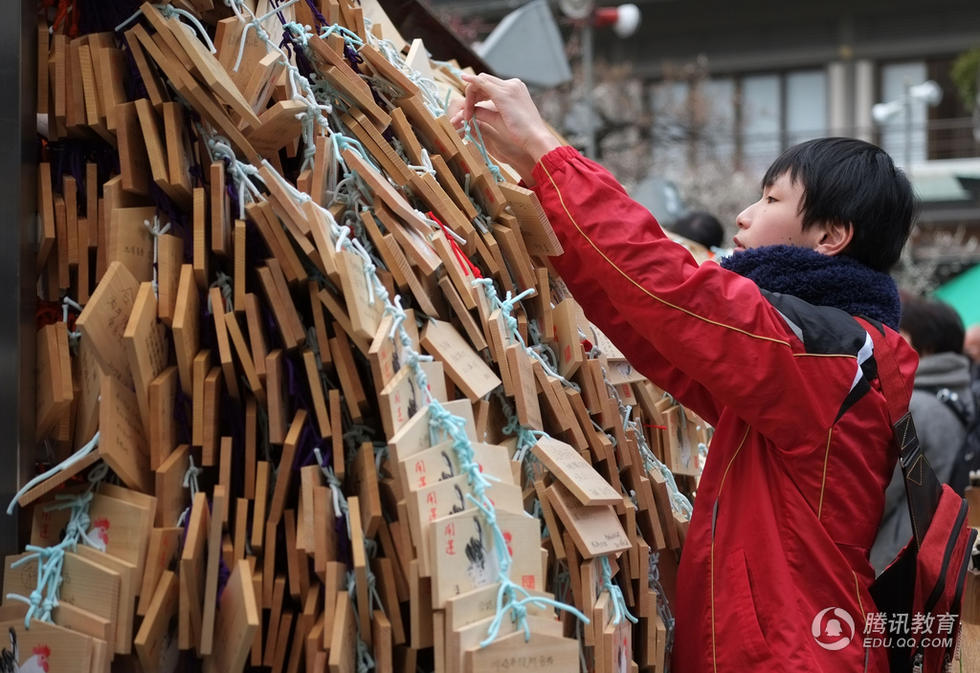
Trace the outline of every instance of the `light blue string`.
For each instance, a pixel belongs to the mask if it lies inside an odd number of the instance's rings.
[[[45,472],[33,478],[23,485],[13,497],[6,510],[8,515],[12,514],[15,506],[21,497],[37,485],[45,481],[52,476],[71,467],[97,448],[99,441],[100,433],[97,431],[91,440],[73,454],[57,465]]]
[[[640,455],[644,463],[644,469],[650,473],[659,472],[666,483],[672,510],[681,516],[685,521],[689,521],[693,513],[693,507],[690,501],[681,492],[677,485],[675,477],[669,468],[657,458],[648,445],[644,434],[634,421],[630,419],[632,407],[623,404],[621,397],[615,387],[609,383],[606,370],[603,366],[601,370],[609,394],[616,400],[623,419],[623,430],[631,431],[637,443]],[[664,396],[676,404],[674,398],[665,392]],[[593,352],[598,352],[598,348],[594,348]]]
[[[445,102],[439,98],[439,88],[434,81],[420,72],[408,66],[405,59],[395,45],[388,40],[378,38],[368,30],[367,36],[370,42],[381,52],[384,57],[404,74],[411,82],[417,86],[422,97],[424,104],[434,118],[438,118],[445,114],[447,108]]]
[[[85,492],[77,495],[56,495],[56,502],[46,507],[46,511],[61,509],[71,509],[63,538],[58,544],[47,547],[28,545],[24,548],[28,554],[10,565],[12,569],[33,561],[38,562],[38,579],[35,588],[28,597],[14,593],[8,593],[5,598],[28,604],[28,610],[25,616],[25,628],[29,630],[31,621],[36,616],[40,621],[52,623],[52,610],[59,605],[60,588],[63,581],[62,572],[65,552],[76,550],[79,540],[105,552],[105,544],[90,535],[89,507],[93,496],[93,489],[108,472],[108,467],[103,464],[89,472],[89,485]]]
[[[665,626],[666,636],[665,650],[666,654],[666,661],[669,662],[673,645],[675,620],[669,605],[666,599],[666,595],[660,582],[659,563],[660,552],[653,552],[649,555],[648,568],[648,586],[654,590],[657,596],[657,607],[658,613]]]
[[[612,623],[618,625],[624,617],[634,624],[638,623],[638,619],[630,613],[626,605],[622,591],[618,584],[613,581],[610,563],[608,556],[600,556],[599,560],[602,577],[603,590],[609,592],[613,611]]]
[[[83,307],[66,295],[62,300],[62,307],[63,311],[62,316],[63,321],[67,328],[68,322],[68,314],[70,308],[76,310],[79,314],[83,311]],[[77,346],[78,342],[82,335],[80,331],[76,329],[75,331],[68,330],[69,345],[74,350]]]
[[[364,46],[363,40],[354,32],[342,25],[338,24],[332,24],[322,28],[320,35],[321,39],[325,40],[333,34],[338,34],[343,38],[346,45],[356,50]]]
[[[486,148],[478,123],[468,120],[464,120],[463,130],[465,138],[474,144],[478,149],[488,169],[497,183],[505,181],[501,170],[492,160]],[[471,132],[475,128],[475,135]]]
[[[152,286],[155,296],[159,297],[158,270],[159,238],[170,230],[171,226],[170,221],[163,227],[160,226],[159,216],[154,215],[152,225],[149,219],[144,219],[144,225],[151,235],[153,242],[153,271]]]
[[[520,333],[517,321],[511,314],[512,310],[520,300],[534,293],[534,288],[528,288],[515,297],[511,297],[511,292],[507,292],[505,300],[501,301],[495,290],[492,279],[486,278],[479,278],[471,281],[472,286],[482,286],[491,304],[491,309],[500,309],[508,329],[508,339],[519,343],[531,357],[540,362],[549,376],[556,378],[565,386],[577,391],[581,390],[580,386],[562,376],[533,348],[528,347]]]

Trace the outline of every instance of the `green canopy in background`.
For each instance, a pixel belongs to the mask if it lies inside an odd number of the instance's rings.
[[[934,295],[954,307],[962,318],[965,326],[969,327],[980,322],[980,264],[978,264],[944,284],[935,290]]]

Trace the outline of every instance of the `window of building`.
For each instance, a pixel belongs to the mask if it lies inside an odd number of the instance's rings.
[[[898,165],[905,166],[924,161],[927,156],[927,105],[923,102],[911,102],[885,121],[878,120],[880,144],[892,157]],[[880,102],[889,102],[903,99],[907,87],[919,84],[928,79],[926,66],[923,61],[883,64],[880,68]]]

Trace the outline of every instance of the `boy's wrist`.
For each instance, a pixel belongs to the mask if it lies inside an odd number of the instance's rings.
[[[543,157],[554,149],[561,146],[561,144],[554,135],[549,132],[545,132],[530,139],[525,146],[525,148],[529,155],[532,167],[538,163]]]

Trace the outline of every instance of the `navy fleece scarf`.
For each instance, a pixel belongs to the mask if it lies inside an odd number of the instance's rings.
[[[722,267],[752,280],[762,289],[794,296],[814,305],[836,307],[852,315],[869,317],[897,330],[900,318],[900,302],[896,285],[889,275],[876,271],[847,256],[828,256],[806,248],[783,245],[761,247],[737,252],[719,261]]]

